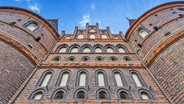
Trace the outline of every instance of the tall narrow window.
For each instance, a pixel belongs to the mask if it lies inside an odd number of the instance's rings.
[[[119,72],[115,72],[114,75],[116,83],[116,84],[118,87],[123,86],[122,77],[121,79],[121,74]]]
[[[86,73],[85,72],[81,72],[79,76],[79,86],[86,86]]]
[[[31,31],[33,31],[37,29],[38,25],[37,23],[33,22],[32,22],[26,26],[27,29]]]
[[[76,47],[74,47],[73,49],[72,47],[71,53],[76,53],[80,50]]]
[[[84,54],[85,53],[90,53],[91,52],[90,48],[86,47],[83,49]]]
[[[68,81],[69,77],[69,73],[68,72],[64,72],[62,76],[61,81],[59,86],[67,86]]]
[[[146,86],[146,85],[138,72],[133,71],[132,73],[131,71],[131,75],[137,87],[141,87]]]
[[[114,51],[112,48],[108,47],[107,49],[107,53],[113,53]]]
[[[145,38],[148,34],[148,32],[143,28],[142,28],[138,30],[138,34],[143,38]]]
[[[105,86],[105,80],[104,73],[102,72],[98,72],[97,76],[98,78],[98,86]]]
[[[41,78],[41,81],[39,81],[39,86],[43,87],[47,86],[49,82],[52,75],[52,72],[47,72],[43,74]]]

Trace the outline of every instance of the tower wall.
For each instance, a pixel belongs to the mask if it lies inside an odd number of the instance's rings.
[[[43,60],[46,55],[52,48],[56,42],[58,35],[56,31],[53,26],[49,24],[46,20],[32,12],[23,9],[12,7],[0,7],[0,61],[0,91],[0,101],[6,104],[16,93],[17,92],[21,89],[20,87],[33,71],[36,66],[39,62]],[[27,27],[30,26],[29,28]],[[36,27],[35,29],[33,28]]]
[[[129,41],[133,48],[140,58],[149,69],[160,85],[171,100],[172,102],[177,103],[183,103],[184,89],[183,91],[184,83],[184,79],[182,78],[183,74],[183,72],[181,68],[183,68],[183,63],[182,59],[183,53],[183,47],[182,49],[184,30],[184,9],[183,11],[184,6],[184,2],[172,2],[174,3],[170,3],[164,4],[154,8],[147,12],[135,21],[134,23],[129,29],[126,35],[126,37]],[[143,39],[139,33],[139,29],[143,29],[148,33]]]

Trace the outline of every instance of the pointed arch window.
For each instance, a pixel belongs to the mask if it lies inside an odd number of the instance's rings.
[[[129,92],[128,91],[124,89],[120,89],[118,92],[118,98],[122,100],[125,100],[132,99],[132,98]]]
[[[52,76],[52,72],[51,71],[47,71],[43,73],[37,85],[37,86],[42,87],[43,87],[47,86]]]
[[[83,99],[87,99],[87,91],[84,89],[80,89],[76,91],[74,95],[74,98],[81,100]]]
[[[139,91],[140,98],[144,100],[150,100],[154,99],[153,95],[148,91],[143,89]]]
[[[104,89],[101,89],[97,91],[97,96],[96,94],[97,98],[98,99],[102,100],[109,99],[110,99],[110,96],[108,91]]]
[[[39,90],[35,91],[31,94],[30,99],[36,100],[40,100],[44,98],[43,97],[44,91],[42,90]]]

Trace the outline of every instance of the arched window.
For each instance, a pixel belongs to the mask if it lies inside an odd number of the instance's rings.
[[[128,52],[127,48],[123,45],[122,44],[118,44],[116,47],[119,53],[124,53]]]
[[[59,56],[57,56],[53,58],[52,61],[60,61],[61,59],[61,57]]]
[[[56,86],[66,87],[68,85],[69,79],[69,74],[70,76],[69,72],[65,71],[66,72],[61,72],[57,82],[57,85]]]
[[[71,37],[67,36],[69,37],[65,37],[65,39],[71,39]]]
[[[56,52],[62,53],[67,52],[67,50],[68,46],[64,44],[59,46],[58,47],[56,50]]]
[[[31,94],[30,99],[36,100],[40,100],[44,98],[43,97],[44,91],[42,90],[39,90],[35,91]]]
[[[63,91],[59,91],[55,94],[54,99],[63,99],[64,97],[64,92]]]
[[[108,59],[113,62],[119,61],[118,60],[118,58],[113,56]]]
[[[74,98],[79,99],[79,100],[82,99],[87,99],[87,91],[84,89],[80,89],[76,91],[75,94]]]
[[[131,57],[125,56],[123,58],[124,61],[131,61],[133,59],[129,58]]]
[[[78,81],[78,86],[86,86],[87,82],[87,76],[86,72],[82,71],[83,72],[79,72],[79,77],[76,79],[80,81]]]
[[[107,39],[108,38],[107,35],[103,35],[105,34],[101,35],[102,40],[103,39]]]
[[[79,51],[78,47],[74,47],[71,49],[71,53],[77,53]]]
[[[150,100],[155,98],[153,97],[152,94],[145,90],[140,90],[139,93],[141,99],[146,100]]]
[[[76,61],[76,58],[73,56],[71,56],[66,59],[69,61]]]
[[[134,71],[132,71],[130,72],[134,82],[137,87],[141,87],[146,86],[146,85],[143,80],[141,76],[140,76],[138,72]]]
[[[89,61],[91,59],[87,56],[84,56],[84,58],[83,56],[81,60],[84,61]]]
[[[104,58],[100,56],[97,56],[95,60],[101,62],[99,61],[104,61]]]
[[[107,47],[107,53],[114,53],[114,52],[113,48],[109,47]]]
[[[121,47],[119,47],[118,50],[120,53],[125,53],[125,49]]]
[[[89,47],[85,47],[83,50],[84,53],[90,53],[91,51]]]
[[[35,31],[38,27],[38,23],[34,21],[30,20],[32,21],[30,21],[24,25],[27,29],[31,31]]]
[[[59,89],[55,91],[54,91],[51,98],[54,99],[65,99],[66,95],[66,91],[62,90],[64,89]]]
[[[95,35],[93,34],[92,33],[89,37],[89,39],[95,39]]]
[[[96,47],[98,48],[95,48],[95,53],[102,53],[102,49],[100,47]]]
[[[52,72],[51,71],[47,71],[43,73],[37,85],[37,86],[42,87],[43,87],[47,86],[52,76]]]
[[[107,80],[105,73],[106,72],[101,71],[97,71],[96,74],[97,78],[97,82],[96,80],[98,86],[101,87],[109,85],[108,84],[106,78]]]
[[[83,39],[83,35],[81,33],[79,36],[78,34],[78,39]]]
[[[96,95],[97,99],[104,100],[102,99],[106,100],[104,99],[110,99],[110,97],[109,92],[104,89],[100,89],[102,90],[98,90],[96,94],[98,95]]]
[[[121,89],[118,91],[118,98],[124,100],[132,99],[131,95],[130,94],[127,90]]]

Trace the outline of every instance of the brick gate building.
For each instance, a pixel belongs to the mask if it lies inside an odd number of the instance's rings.
[[[45,103],[56,104],[64,104],[73,103],[83,104],[81,103],[92,104],[97,103],[101,104],[130,103],[128,104],[136,103],[140,104],[142,103],[165,104],[176,103],[180,104],[184,103],[184,72],[183,68],[184,60],[184,7],[184,2],[173,2],[160,5],[148,11],[136,20],[129,20],[130,26],[125,36],[121,31],[117,34],[112,34],[109,27],[105,29],[100,29],[98,24],[92,25],[87,23],[85,29],[80,29],[76,26],[73,34],[67,34],[63,30],[61,34],[58,34],[57,29],[58,19],[53,19],[47,20],[32,12],[20,8],[12,7],[0,7],[0,103],[5,104],[9,103],[24,104],[41,104]]]

